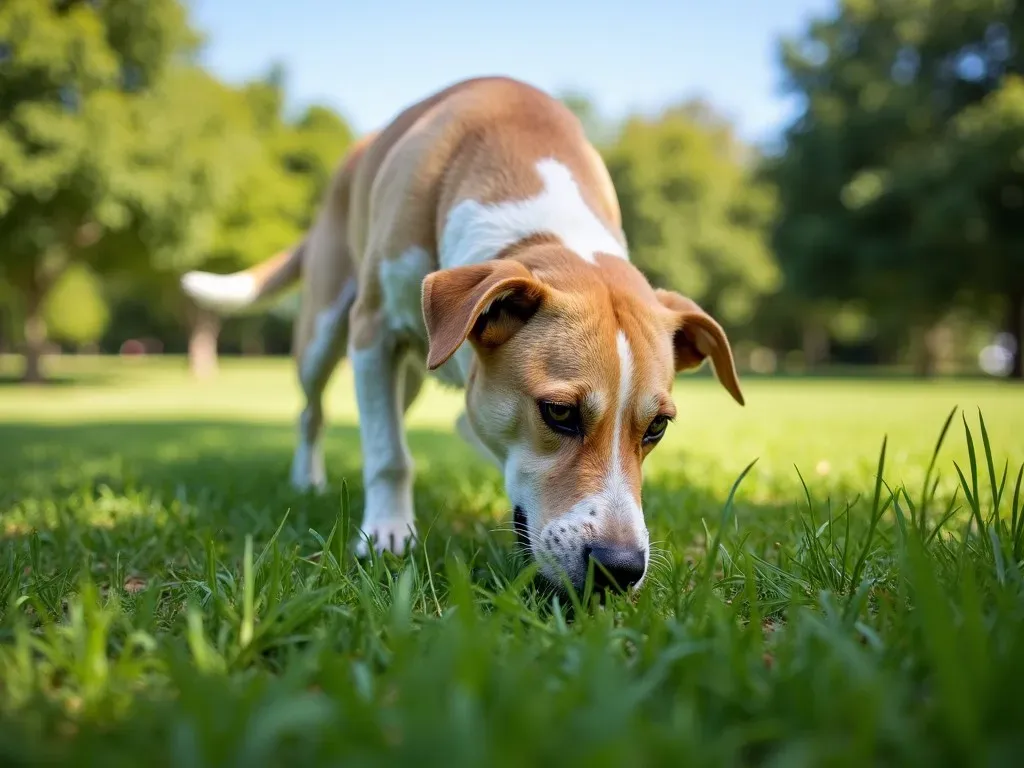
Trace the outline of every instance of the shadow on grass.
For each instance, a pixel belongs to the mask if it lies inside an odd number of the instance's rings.
[[[196,420],[60,426],[34,425],[0,426],[0,541],[21,540],[35,531],[55,567],[87,557],[111,561],[116,558],[140,571],[167,571],[177,559],[203,555],[204,542],[211,539],[224,551],[238,554],[248,533],[257,543],[267,541],[288,513],[280,540],[309,552],[316,548],[312,530],[326,537],[341,515],[341,482],[348,483],[353,538],[361,517],[363,498],[358,428],[351,426],[329,427],[325,444],[330,489],[324,494],[296,492],[287,482],[295,434],[291,426]],[[497,531],[499,546],[511,552],[514,546],[509,508],[498,472],[481,461],[452,433],[422,429],[409,431],[409,443],[417,465],[416,494],[419,534],[426,537],[432,553],[442,556],[448,539],[457,539],[464,550],[481,546]]]
[[[0,389],[14,388],[35,389],[47,389],[51,388],[60,389],[83,385],[94,386],[113,382],[117,377],[112,374],[104,373],[100,371],[90,371],[81,373],[49,375],[43,380],[39,382],[26,382],[21,373],[6,372],[0,373]]]
[[[341,517],[341,482],[348,483],[351,514],[350,540],[358,535],[363,499],[358,428],[339,424],[328,429],[325,444],[330,489],[324,495],[296,493],[287,482],[295,434],[291,426],[196,420],[62,426],[24,425],[0,427],[0,540],[13,544],[32,539],[44,558],[41,567],[66,568],[87,560],[172,580],[177,568],[190,568],[203,559],[208,541],[225,557],[238,558],[249,534],[258,548],[269,540],[288,513],[278,541],[307,555],[320,549],[313,531],[325,538]],[[412,428],[408,437],[417,470],[415,490],[419,531],[429,560],[438,565],[453,549],[475,563],[478,576],[491,567],[504,570],[517,547],[501,476],[451,432]],[[729,485],[714,488],[680,474],[645,486],[645,504],[653,543],[679,561],[699,558],[706,525],[716,525]],[[737,518],[754,522],[756,539],[769,540],[787,521],[792,507],[738,501]]]

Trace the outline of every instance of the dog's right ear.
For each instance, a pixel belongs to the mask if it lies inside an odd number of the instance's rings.
[[[508,341],[529,319],[537,310],[546,293],[546,288],[519,262],[500,259],[477,264],[441,270],[427,275],[422,284],[422,310],[428,334],[429,349],[427,363],[429,369],[434,370],[446,362],[467,338],[483,348],[494,348]]]

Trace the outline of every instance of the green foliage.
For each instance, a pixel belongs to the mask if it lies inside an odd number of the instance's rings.
[[[737,141],[730,128],[704,104],[688,104],[651,119],[635,117],[625,123],[616,142],[604,153],[622,205],[624,227],[633,260],[658,286],[677,290],[706,305],[728,323],[741,324],[751,319],[759,298],[777,288],[778,270],[765,240],[773,210],[773,191],[756,180],[753,154]]]
[[[206,268],[225,271],[241,269],[262,261],[275,251],[295,246],[310,225],[320,206],[329,181],[352,139],[351,131],[342,119],[326,108],[315,106],[308,108],[296,121],[289,121],[284,114],[284,94],[280,75],[248,85],[243,92],[260,149],[246,166],[243,179],[229,200],[217,209],[217,225],[215,239],[200,260]]]
[[[618,128],[615,124],[602,115],[598,106],[590,96],[583,92],[574,90],[563,92],[558,99],[579,119],[585,133],[590,141],[600,148],[606,147],[614,142]]]
[[[239,89],[225,85],[191,61],[198,39],[179,0],[107,0],[100,2],[13,0],[0,6],[0,240],[0,277],[22,295],[21,305],[32,316],[66,269],[80,263],[103,275],[130,276],[134,293],[154,296],[154,306],[180,316],[182,301],[176,278],[183,270],[200,266],[231,269],[246,267],[297,241],[308,224],[336,163],[352,138],[347,125],[329,110],[313,106],[295,122],[284,120],[281,76]]]
[[[307,765],[1015,765],[1023,748],[1021,686],[1024,685],[1024,491],[1017,401],[979,385],[943,385],[925,390],[890,384],[760,383],[763,419],[701,425],[701,413],[715,410],[712,383],[688,382],[700,434],[719,436],[694,449],[690,434],[675,437],[684,453],[662,461],[645,488],[645,510],[660,542],[647,589],[634,601],[615,598],[604,605],[555,602],[532,584],[502,527],[500,476],[486,468],[451,433],[425,426],[448,395],[432,391],[413,430],[417,465],[430,468],[417,482],[423,531],[430,531],[415,556],[356,562],[349,553],[361,495],[356,430],[350,414],[332,431],[327,447],[335,484],[343,473],[357,482],[324,498],[292,494],[285,487],[293,428],[275,415],[294,405],[282,394],[285,369],[239,369],[239,379],[204,388],[204,398],[168,363],[128,368],[112,383],[88,382],[89,400],[74,390],[15,393],[22,417],[0,419],[0,758],[6,764]],[[804,469],[808,443],[845,462],[852,470],[842,480],[805,471],[806,491],[791,462]],[[922,418],[939,433],[948,401],[985,402],[990,422],[983,425],[973,408],[941,429],[942,439],[920,436]],[[54,406],[34,421],[24,404],[44,395]],[[751,457],[745,446],[766,451],[740,482],[734,482]],[[164,400],[180,393],[182,410],[167,417]],[[912,411],[884,441],[894,417]],[[222,416],[219,397],[239,410]]]
[[[26,317],[26,378],[41,378],[39,359],[46,328],[39,316],[47,295],[68,267],[84,263],[99,271],[124,270],[144,275],[154,267],[180,265],[207,248],[212,238],[212,213],[237,182],[237,171],[246,160],[247,144],[234,125],[228,90],[184,61],[196,41],[179,0],[107,0],[103,2],[12,0],[0,6],[0,38],[4,46],[0,69],[0,258],[0,277],[20,293]]]
[[[1024,25],[1018,4],[1007,0],[847,0],[833,18],[813,23],[802,37],[784,45],[782,57],[790,89],[807,107],[786,133],[786,153],[772,164],[771,174],[779,187],[781,211],[773,239],[789,290],[806,300],[865,301],[875,312],[897,313],[903,327],[928,325],[959,305],[987,314],[994,302],[1006,301],[1024,267],[1024,161],[1020,156],[1024,102],[1019,78],[1024,71]]]
[[[942,157],[941,167],[932,167],[924,172],[929,178],[913,177],[910,193],[920,198],[922,239],[974,257],[961,260],[957,277],[969,285],[971,292],[962,298],[983,310],[993,297],[1002,297],[1024,272],[1024,99],[1024,77],[1008,76],[984,98],[960,111],[947,128],[937,151]],[[962,266],[964,260],[970,265],[967,271]]]
[[[310,106],[290,127],[289,138],[283,158],[285,166],[292,173],[306,178],[310,205],[304,213],[311,224],[312,212],[320,202],[330,180],[354,138],[350,126],[336,113],[324,106]]]
[[[22,286],[45,284],[103,229],[119,230],[130,224],[131,203],[154,199],[145,195],[155,161],[162,161],[164,170],[174,170],[170,158],[139,154],[132,122],[153,128],[153,114],[139,115],[136,94],[161,81],[171,56],[191,39],[177,0],[113,0],[101,4],[12,0],[0,7],[0,39],[5,41],[5,56],[0,66],[0,238],[4,243],[0,263],[11,280]]]
[[[99,279],[86,267],[78,265],[70,268],[63,273],[47,296],[43,311],[50,337],[55,340],[78,344],[97,342],[106,330],[110,319],[110,314]]]
[[[123,270],[144,275],[148,270],[178,272],[200,262],[215,242],[220,210],[234,196],[247,176],[249,166],[260,157],[263,148],[252,128],[245,98],[199,68],[178,67],[168,74],[156,88],[132,99],[132,108],[122,140],[105,156],[105,167],[113,171],[127,147],[130,166],[123,171],[133,178],[124,188],[123,210],[125,226],[99,242],[89,255],[107,270]]]

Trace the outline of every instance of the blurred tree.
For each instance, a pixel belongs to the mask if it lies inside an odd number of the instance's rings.
[[[83,345],[97,342],[106,330],[110,316],[100,280],[85,265],[75,264],[66,269],[47,294],[43,310],[43,316],[52,339],[78,345]]]
[[[208,249],[191,253],[188,266],[217,272],[228,272],[246,268],[263,260],[273,253],[296,245],[311,223],[329,179],[352,140],[352,133],[347,125],[336,113],[322,106],[312,106],[291,121],[285,113],[285,79],[282,67],[274,67],[264,80],[249,84],[241,90],[258,146],[249,156],[241,183],[224,203],[216,208],[214,233]],[[201,377],[212,375],[217,369],[217,342],[221,321],[211,313],[182,305],[191,327],[190,362],[194,374]],[[169,289],[184,303],[176,284]]]
[[[635,117],[625,123],[616,141],[604,153],[621,202],[624,227],[633,260],[657,285],[682,291],[715,312],[727,324],[740,325],[751,320],[759,298],[777,288],[779,274],[766,240],[775,202],[771,187],[758,181],[754,154],[737,140],[728,124],[704,103],[696,102],[668,110],[654,119]]]
[[[881,324],[892,331],[891,317],[897,313],[916,353],[915,367],[923,374],[934,369],[936,325],[959,305],[987,313],[994,302],[1004,305],[1005,325],[1020,343],[1024,265],[1024,160],[1020,156],[1023,104],[1018,76],[1024,72],[1024,8],[1012,0],[844,0],[833,18],[813,23],[801,39],[785,43],[782,56],[790,90],[804,102],[805,110],[786,132],[786,152],[770,169],[779,188],[781,213],[773,238],[789,291],[809,302],[860,302],[871,313],[887,316]],[[1014,371],[1021,376],[1019,352]]]
[[[559,100],[579,119],[588,138],[596,146],[601,149],[615,140],[616,126],[603,115],[592,98],[583,92],[575,90],[567,90],[559,96]]]
[[[957,298],[983,316],[996,304],[1000,311],[998,325],[1017,342],[1010,374],[1023,379],[1021,342],[1024,337],[1024,77],[1009,76],[983,100],[962,110],[943,134],[937,145],[944,158],[941,168],[928,169],[923,180],[916,175],[913,180],[921,185],[920,238],[941,253],[952,279],[959,281]]]
[[[175,132],[190,112],[181,100],[169,111],[163,99],[169,66],[177,55],[190,53],[197,40],[188,25],[184,9],[177,0],[105,0],[96,3],[71,0],[6,0],[0,7],[0,243],[0,270],[22,298],[25,316],[26,380],[42,379],[41,354],[47,337],[43,310],[48,293],[68,266],[77,261],[91,260],[98,268],[114,252],[138,262],[145,254],[98,247],[108,234],[135,229],[138,243],[151,241],[166,248],[185,225],[178,222],[180,214],[203,195],[190,194],[193,188],[204,188],[215,174],[198,175],[182,154],[181,145],[188,138]]]

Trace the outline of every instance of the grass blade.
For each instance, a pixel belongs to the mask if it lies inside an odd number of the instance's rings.
[[[959,487],[954,490],[953,495],[949,502],[945,513],[929,534],[925,542],[925,548],[929,547],[931,543],[941,531],[949,520],[960,510],[956,504],[957,498],[960,489]]]
[[[739,486],[747,475],[757,462],[754,458],[745,468],[734,482],[731,488],[720,517],[720,521],[705,567],[702,582],[706,585],[710,584],[721,541],[722,533],[727,527],[732,515],[734,498]]]
[[[958,407],[954,406],[948,414],[935,445],[931,457],[925,476],[922,491],[922,496],[919,505],[922,518],[925,516],[927,507],[931,500],[934,494],[934,486],[930,495],[929,492],[929,480],[934,470],[940,451]]]
[[[991,447],[984,419],[979,407],[978,413],[987,468],[990,482],[992,503],[993,504],[992,517],[998,530],[1000,520],[999,515],[999,500],[1000,494],[997,484],[997,478],[995,470]]]
[[[892,499],[892,503],[897,522],[900,535],[900,545],[901,549],[906,545],[908,530],[906,519],[898,500],[901,489],[894,493],[886,483],[886,488],[889,494]]]
[[[1022,483],[1022,479],[1024,479],[1024,464],[1022,464],[1018,473],[1016,481],[1012,500],[1011,509],[1013,544],[1013,551],[1014,561],[1020,564],[1024,551],[1024,516],[1020,507],[1020,494]]]
[[[338,566],[342,573],[345,573],[348,553],[351,527],[351,512],[349,491],[348,487],[347,480],[343,478],[341,484],[341,535],[339,541]]]
[[[254,628],[255,578],[253,563],[253,542],[251,534],[247,534],[245,540],[245,548],[243,562],[243,604],[242,621],[239,636],[239,643],[242,649],[246,648],[252,640]]]
[[[977,497],[973,494],[965,476],[958,463],[954,461],[954,465],[972,513],[972,519],[978,524],[978,535],[987,544],[987,539],[985,535],[986,526],[982,518],[980,507]],[[969,539],[970,526],[969,524],[966,535]],[[977,490],[975,481],[975,491]]]
[[[888,504],[880,509],[881,489],[883,485],[883,477],[887,445],[887,437],[885,437],[882,444],[877,471],[872,506],[872,514],[866,541],[852,573],[850,583],[858,585],[866,562],[878,523]]]
[[[261,552],[254,565],[255,572],[258,573],[261,569],[265,560],[268,556],[277,540],[289,517],[290,511],[288,507],[279,525]]]
[[[980,515],[980,508],[979,477],[975,447],[971,432],[964,416],[963,421],[965,429],[967,449],[969,458],[972,496],[974,500],[974,508],[978,515]],[[980,532],[984,530],[984,525],[982,525]]]

